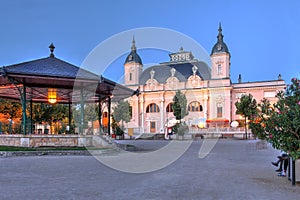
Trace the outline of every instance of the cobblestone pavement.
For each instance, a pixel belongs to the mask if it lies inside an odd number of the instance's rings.
[[[0,158],[0,199],[102,199],[173,199],[257,199],[300,199],[300,185],[292,186],[287,177],[278,177],[271,163],[280,152],[273,149],[268,145],[260,145],[255,141],[221,139],[216,145],[208,156],[203,159],[198,159],[198,152],[203,141],[195,141],[182,157],[170,165],[158,171],[141,174],[133,174],[116,171],[104,165],[91,156],[37,156]],[[161,146],[168,141],[127,141],[131,144],[148,149]]]

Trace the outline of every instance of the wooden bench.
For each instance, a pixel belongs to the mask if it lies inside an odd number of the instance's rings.
[[[234,136],[234,134],[232,133],[222,133],[221,136],[221,138],[230,138],[228,137],[233,138]]]
[[[198,138],[203,139],[204,138],[203,134],[198,133],[196,134],[192,134],[192,139],[197,139]]]

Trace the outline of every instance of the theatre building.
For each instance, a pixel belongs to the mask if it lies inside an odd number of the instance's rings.
[[[264,98],[268,98],[272,103],[276,100],[275,95],[278,91],[284,89],[285,84],[280,75],[273,80],[266,80],[251,82],[243,82],[240,75],[237,82],[233,83],[230,78],[230,71],[231,57],[229,49],[223,40],[221,24],[218,30],[217,41],[213,46],[210,53],[211,65],[194,57],[192,52],[180,48],[178,52],[169,54],[170,60],[159,64],[143,69],[142,59],[139,55],[135,44],[135,40],[132,41],[131,51],[125,60],[124,69],[124,85],[132,89],[139,89],[140,93],[138,96],[132,96],[128,100],[132,108],[132,119],[125,127],[137,129],[141,133],[160,133],[164,132],[166,122],[174,121],[174,117],[172,108],[173,98],[178,89],[187,97],[188,114],[184,119],[187,124],[192,128],[211,128],[230,127],[231,122],[237,120],[242,120],[241,116],[236,114],[235,102],[239,100],[242,95],[251,93],[256,100],[259,101]]]

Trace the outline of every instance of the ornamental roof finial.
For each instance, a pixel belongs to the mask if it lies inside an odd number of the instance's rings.
[[[50,51],[50,57],[54,57],[54,52],[53,54],[55,47],[52,42],[49,47]]]
[[[218,41],[223,41],[222,29],[221,22],[219,22],[219,28],[218,29],[219,33],[217,37],[218,39]]]
[[[135,41],[135,37],[133,35],[132,45],[131,49],[132,51],[136,51]]]

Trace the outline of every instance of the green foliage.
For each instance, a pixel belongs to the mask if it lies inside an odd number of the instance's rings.
[[[63,104],[54,104],[54,105],[42,103],[37,103],[33,104],[33,118],[34,122],[39,123],[46,122],[50,124],[53,122],[60,121],[64,119],[68,116],[68,106]]]
[[[9,115],[9,118],[14,120],[15,119],[21,119],[22,117],[21,107],[21,103],[19,102],[12,101],[0,98],[0,113]]]
[[[124,134],[124,132],[117,122],[116,121],[113,115],[112,117],[112,121],[111,126],[113,131],[116,135],[120,135],[119,136]]]
[[[188,115],[187,106],[187,100],[185,95],[179,90],[178,90],[173,98],[173,104],[172,109],[173,107],[173,113],[176,118],[176,120],[180,120],[184,118],[184,117]]]
[[[21,127],[22,113],[21,108],[21,104],[18,102],[13,101],[0,98],[0,121],[1,125],[0,128],[0,132],[5,133],[15,133],[19,132]]]
[[[85,105],[84,103],[84,107],[83,111],[84,113],[83,118],[84,116],[83,123],[83,127],[84,129],[88,128],[88,121],[93,122],[100,119],[99,118],[98,112],[99,114],[99,108],[98,104],[94,103],[86,103]],[[75,124],[76,127],[80,127],[81,125],[81,105],[77,105],[72,107],[72,120]],[[93,123],[92,124],[93,126]]]
[[[97,120],[98,118],[98,111],[99,109],[97,104],[93,103],[94,104],[86,104],[85,107],[84,111],[85,113],[85,121],[90,121],[92,122]]]
[[[236,114],[239,114],[243,116],[244,118],[245,124],[244,122],[245,127],[246,139],[247,137],[247,119],[248,119],[252,118],[250,117],[256,114],[256,111],[257,105],[256,101],[251,94],[247,95],[242,95],[241,99],[235,103],[236,109]]]
[[[125,122],[129,122],[131,118],[131,111],[130,104],[127,102],[129,101],[120,101],[114,109],[113,116],[113,121],[112,125],[113,131],[114,131],[116,135],[123,135],[124,133],[124,127],[123,123]],[[122,126],[120,127],[118,123],[121,122],[122,122]]]
[[[66,124],[62,122],[67,121],[69,113],[68,108],[69,110],[68,105],[64,104],[58,104],[38,103],[33,103],[33,108],[32,106],[33,111],[33,115],[32,117],[33,123],[46,123],[50,125],[51,126],[55,125],[54,128],[54,133],[59,133],[59,134],[67,132],[66,131]],[[74,127],[72,126],[71,125],[70,130],[68,133],[74,133]]]
[[[129,105],[128,101],[120,101],[114,109],[114,112],[113,113],[115,121],[119,123],[120,121],[125,122],[129,122],[131,118],[130,109],[130,103]]]
[[[242,95],[241,99],[235,103],[236,109],[236,114],[239,114],[246,118],[250,118],[254,113],[255,115],[257,104],[256,106],[256,101],[251,94],[247,95]]]
[[[89,122],[92,122],[91,125],[92,125],[91,129],[90,127],[88,133],[91,134],[93,134],[94,127],[94,123],[93,122],[96,121],[99,117],[98,115],[99,109],[98,105],[94,103],[90,104],[86,104],[84,110],[84,119],[86,125],[88,121]]]
[[[280,91],[277,95],[278,101],[272,107],[268,101],[264,99],[258,106],[257,113],[252,118],[251,123],[251,127],[259,138],[265,139],[271,143],[274,148],[282,150],[289,153],[294,159],[298,159],[300,156],[300,83],[299,79],[293,78],[291,84],[287,86],[285,92]]]
[[[173,98],[173,102],[172,106],[173,110],[173,113],[176,119],[177,120],[181,120],[186,116],[188,115],[187,106],[187,100],[185,95],[179,90],[177,90],[175,95]],[[172,131],[180,136],[182,136],[189,131],[188,125],[182,122],[181,122],[179,123],[178,123],[172,127]]]

